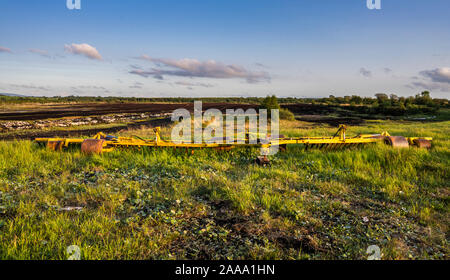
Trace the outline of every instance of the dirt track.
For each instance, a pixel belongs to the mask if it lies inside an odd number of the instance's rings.
[[[124,113],[149,113],[154,114],[169,113],[177,109],[184,108],[193,111],[194,107],[194,104],[179,103],[171,104],[143,103],[117,103],[113,104],[99,103],[91,103],[89,104],[73,104],[64,106],[44,106],[34,110],[15,111],[5,112],[0,112],[0,120],[40,120],[52,118],[56,118],[82,116],[102,115]],[[257,105],[243,104],[215,103],[204,103],[202,107],[205,110],[212,108],[218,109],[224,112],[227,109],[236,109],[241,108],[245,110],[249,108],[257,108]]]
[[[87,104],[62,104],[40,105],[35,109],[28,109],[20,111],[17,110],[4,112],[0,112],[0,121],[34,121],[72,117],[78,117],[97,116],[114,114],[135,113],[144,113],[155,116],[170,113],[177,109],[183,108],[193,112],[194,108],[194,104],[178,103],[169,104],[147,103],[117,103],[113,104],[103,103],[91,103]],[[71,137],[93,135],[98,133],[99,129],[79,129],[44,131],[40,132],[22,131],[14,135],[8,134],[8,135],[0,133],[0,140],[28,139],[31,140],[36,138],[53,137]],[[141,121],[130,123],[126,126],[122,125],[101,129],[102,132],[112,134],[122,130],[137,128],[144,126],[153,127],[170,125],[171,121],[170,117],[145,121]],[[218,109],[225,113],[225,109],[237,109],[241,108],[245,110],[259,107],[254,105],[244,104],[214,103],[204,103],[201,109],[206,110],[212,108]]]
[[[94,129],[66,130],[59,130],[36,132],[27,132],[22,134],[12,135],[2,135],[0,132],[0,140],[33,140],[36,138],[59,137],[70,137],[87,136],[91,136],[96,134],[101,130],[96,128]],[[117,126],[106,128],[101,129],[102,132],[108,134],[113,134],[119,131],[123,130],[140,128],[141,126],[154,127],[161,127],[169,125],[171,122],[171,118],[164,118],[162,119],[158,119],[130,124],[126,126]]]

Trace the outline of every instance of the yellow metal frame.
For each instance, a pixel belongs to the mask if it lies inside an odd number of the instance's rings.
[[[250,144],[245,141],[241,141],[242,143],[225,143],[221,144],[215,143],[204,143],[200,144],[192,143],[175,143],[171,141],[163,140],[160,135],[160,127],[154,129],[155,135],[155,140],[130,137],[120,137],[108,138],[108,136],[101,132],[95,135],[92,139],[103,139],[103,151],[107,152],[119,147],[161,147],[184,148],[206,148],[231,149],[238,146],[250,146],[268,148],[271,146],[279,146],[299,144],[314,145],[323,145],[324,147],[337,148],[343,147],[348,145],[365,144],[380,142],[384,142],[386,136],[391,136],[386,131],[381,134],[361,134],[355,137],[346,137],[346,125],[340,125],[339,129],[335,135],[331,137],[310,137],[288,138],[272,139],[266,143]],[[34,140],[39,143],[58,142],[62,142],[64,147],[68,147],[72,144],[81,145],[85,139],[67,138],[38,138]],[[429,137],[406,137],[411,146],[416,138],[431,141],[434,140]]]

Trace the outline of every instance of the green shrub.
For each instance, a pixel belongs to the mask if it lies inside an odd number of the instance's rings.
[[[284,120],[288,120],[293,121],[295,120],[295,117],[293,113],[287,109],[282,108],[281,110],[280,108],[279,115],[280,119]]]

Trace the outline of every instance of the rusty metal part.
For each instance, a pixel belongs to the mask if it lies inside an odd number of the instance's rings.
[[[270,164],[270,161],[267,156],[259,156],[258,158],[257,156],[256,163],[261,166],[265,166]]]
[[[82,153],[89,154],[101,154],[105,143],[105,140],[103,139],[87,139],[82,142],[81,149]]]
[[[287,150],[287,145],[285,144],[283,145],[279,145],[279,150],[282,152],[286,152]]]
[[[417,148],[431,149],[432,144],[431,141],[423,139],[414,139],[413,142],[414,146],[419,147]]]
[[[47,147],[49,150],[58,151],[62,151],[64,144],[64,142],[62,141],[48,141],[47,143]]]
[[[380,135],[372,135],[370,138],[374,139],[383,140],[387,137],[386,136]]]
[[[409,148],[409,144],[408,139],[402,136],[387,136],[385,139],[386,143],[391,146],[395,148]]]
[[[362,145],[369,144],[367,143],[354,143],[348,142],[350,143],[321,143],[309,144],[305,144],[305,150],[317,149],[318,150],[325,150],[330,151],[347,149],[360,147]]]

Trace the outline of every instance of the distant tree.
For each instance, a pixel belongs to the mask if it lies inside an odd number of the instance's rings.
[[[345,102],[344,98],[341,97],[337,97],[336,100],[337,103],[341,104],[345,103]]]
[[[411,97],[406,98],[405,102],[405,106],[407,106],[413,104],[415,101],[414,97],[409,96]]]
[[[328,98],[328,102],[329,104],[333,104],[336,103],[336,97],[334,95],[330,95]]]
[[[271,110],[276,109],[280,110],[280,106],[278,103],[277,97],[274,95],[270,96],[268,96],[264,99],[262,103],[262,107],[263,109],[267,109],[267,114],[270,118],[271,116]]]
[[[369,97],[364,97],[363,100],[363,104],[369,105],[373,105],[376,101],[377,100]]]
[[[379,93],[375,95],[377,99],[379,104],[384,103],[389,100],[389,98],[387,94],[381,93]]]
[[[433,106],[434,104],[434,103],[430,95],[430,92],[428,91],[424,91],[420,94],[418,96],[417,94],[415,100],[415,104],[422,105]]]
[[[280,107],[278,103],[278,101],[275,95],[271,95],[273,96],[268,96],[263,100],[262,105],[263,108],[268,110],[268,112],[273,109],[280,109]]]
[[[391,101],[393,101],[397,102],[399,99],[399,97],[397,95],[393,94],[391,94],[390,97]]]
[[[350,103],[357,104],[361,104],[363,100],[360,96],[354,95],[353,95],[350,100],[352,102]]]
[[[351,97],[349,96],[344,96],[344,101],[346,104],[350,103]]]
[[[399,104],[399,97],[397,95],[393,94],[390,95],[390,100],[391,106],[398,106]]]
[[[430,97],[430,92],[428,91],[423,91],[421,94],[422,97]]]

